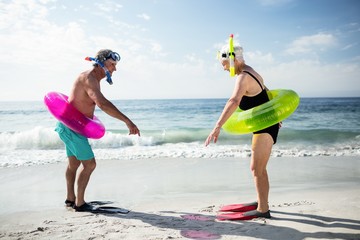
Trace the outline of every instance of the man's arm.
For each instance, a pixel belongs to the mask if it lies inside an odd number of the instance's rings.
[[[105,97],[101,92],[100,89],[99,84],[96,79],[89,76],[87,80],[86,78],[85,88],[88,95],[95,103],[100,109],[110,116],[122,121],[126,124],[129,129],[131,135],[132,134],[136,134],[140,136],[140,132],[136,125],[125,115],[111,102],[107,99]]]

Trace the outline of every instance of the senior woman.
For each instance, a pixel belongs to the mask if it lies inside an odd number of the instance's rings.
[[[207,147],[211,141],[217,142],[221,128],[238,107],[243,110],[247,110],[269,101],[267,93],[267,89],[264,84],[263,77],[250,66],[245,63],[243,56],[243,50],[241,46],[234,46],[234,53],[229,52],[229,45],[225,45],[220,52],[220,61],[225,71],[230,71],[230,55],[234,54],[234,65],[236,77],[236,80],[233,92],[226,104],[215,126],[205,141]],[[280,124],[279,123],[262,130],[253,133],[252,139],[251,169],[257,193],[257,201],[253,203],[242,204],[235,210],[243,213],[237,214],[237,220],[247,220],[259,217],[271,218],[268,202],[269,192],[269,181],[267,171],[267,166],[273,146],[276,142]]]

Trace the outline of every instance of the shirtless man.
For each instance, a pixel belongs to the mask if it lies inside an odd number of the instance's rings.
[[[120,59],[120,55],[108,49],[103,49],[96,54],[95,61],[93,68],[80,74],[73,85],[68,101],[72,105],[87,117],[93,118],[96,105],[103,111],[112,117],[122,121],[126,124],[129,130],[129,134],[136,134],[140,136],[140,132],[136,125],[125,115],[118,110],[110,101],[105,98],[100,89],[100,81],[107,76],[107,81],[112,85],[111,77],[116,68],[117,63]],[[68,161],[68,165],[66,171],[67,195],[65,203],[67,206],[72,207],[77,211],[90,211],[94,208],[85,202],[85,191],[91,175],[96,166],[94,154],[87,138],[69,129],[62,123],[58,122],[56,129],[61,139],[65,144]],[[77,190],[75,194],[75,183],[77,171],[79,170],[77,182]],[[82,165],[80,169],[78,167]]]

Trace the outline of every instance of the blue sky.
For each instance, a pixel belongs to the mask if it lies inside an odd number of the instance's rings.
[[[0,68],[2,87],[0,101],[17,100],[41,100],[47,91],[58,91],[68,94],[72,83],[79,73],[91,68],[91,63],[84,61],[85,56],[94,56],[99,49],[109,48],[120,53],[122,59],[118,65],[118,71],[113,74],[114,85],[110,86],[103,80],[102,91],[110,99],[212,98],[226,98],[231,95],[235,80],[224,71],[216,58],[216,51],[228,41],[229,34],[234,33],[236,43],[240,43],[244,49],[244,60],[262,75],[269,89],[285,88],[295,90],[302,97],[333,97],[360,96],[360,1],[354,0],[134,0],[118,1],[106,0],[102,1],[18,0],[11,1],[3,0],[0,4],[0,47],[1,51]]]

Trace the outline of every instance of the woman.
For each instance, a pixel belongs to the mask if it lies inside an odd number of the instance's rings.
[[[221,128],[235,110],[239,107],[243,110],[249,109],[269,101],[263,79],[253,68],[245,64],[242,54],[243,50],[241,46],[234,46],[234,52],[235,56],[234,63],[236,78],[236,83],[232,95],[226,104],[221,115],[218,120],[214,128],[205,141],[207,147],[211,141],[217,142]],[[268,128],[253,133],[252,142],[251,169],[257,193],[257,202],[249,204],[245,204],[236,211],[244,211],[238,219],[246,220],[259,217],[271,218],[268,202],[269,188],[269,182],[266,168],[271,152],[273,144],[275,144],[280,126],[280,124],[276,124]],[[229,50],[229,46],[225,45],[220,52],[220,61],[225,71],[229,71],[230,67]]]

